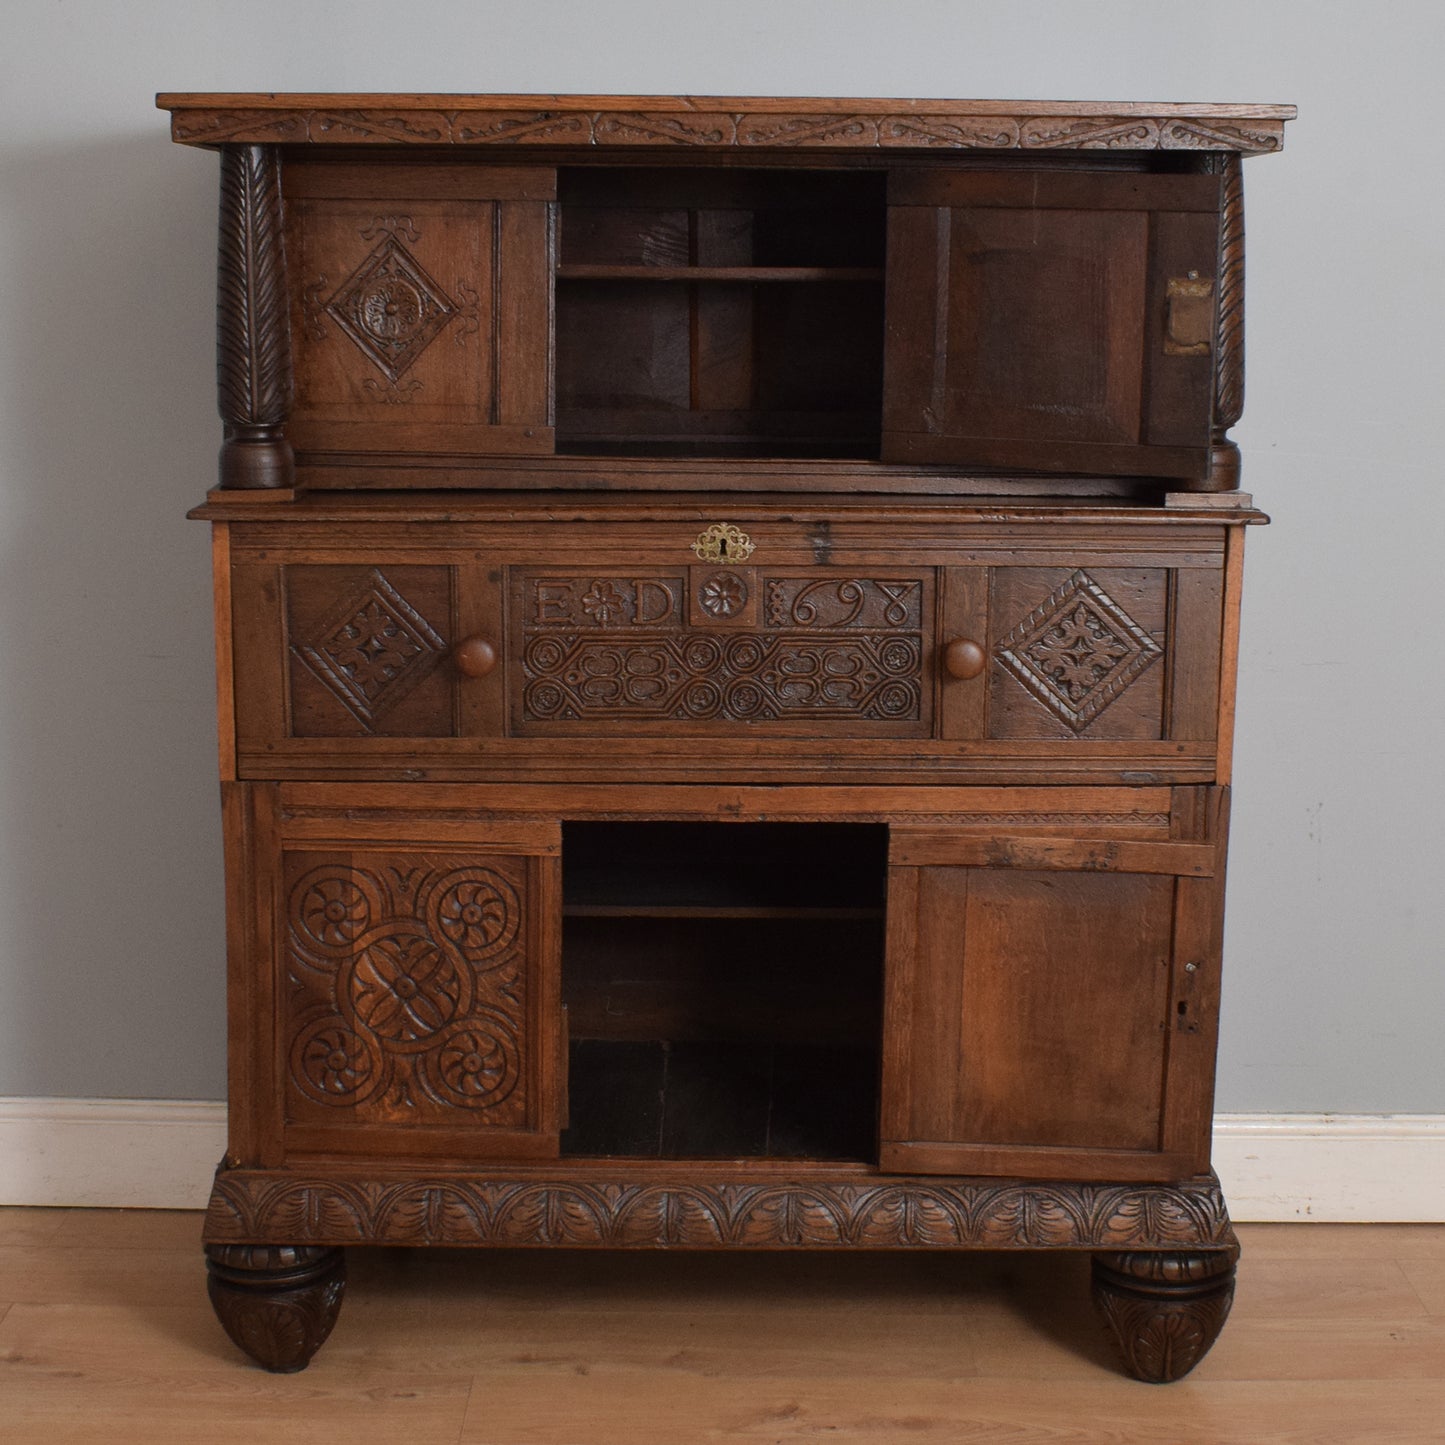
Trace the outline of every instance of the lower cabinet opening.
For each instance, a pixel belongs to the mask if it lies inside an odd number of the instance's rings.
[[[563,994],[569,1028],[569,1124],[561,1138],[563,1156],[683,1158],[773,1157],[870,1161],[876,1158],[887,828],[854,824],[588,823],[563,825]]]

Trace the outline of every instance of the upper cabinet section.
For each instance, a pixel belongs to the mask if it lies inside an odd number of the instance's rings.
[[[383,488],[424,487],[1089,493],[1132,496],[1237,486],[1237,453],[1227,437],[1243,399],[1241,155],[1278,149],[1291,107],[585,97],[163,96],[178,140],[221,149],[220,382],[223,487]]]

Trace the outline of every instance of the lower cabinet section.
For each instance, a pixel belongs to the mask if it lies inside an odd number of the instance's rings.
[[[919,789],[916,799],[890,789],[886,812],[872,791],[651,789],[236,783],[225,788],[232,885],[232,1164],[295,1168],[328,1159],[468,1168],[516,1160],[829,1161],[908,1174],[1170,1182],[1206,1170],[1219,958],[1221,791],[1206,789]]]
[[[224,786],[229,878],[231,1137],[204,1227],[211,1300],[232,1341],[269,1370],[302,1370],[330,1332],[342,1302],[347,1244],[735,1249],[1069,1249],[1093,1254],[1093,1298],[1130,1374],[1153,1381],[1178,1379],[1209,1349],[1228,1315],[1238,1248],[1207,1157],[1218,976],[1225,791],[1207,788],[799,788],[231,783]]]

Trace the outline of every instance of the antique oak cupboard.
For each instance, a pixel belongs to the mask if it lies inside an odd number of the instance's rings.
[[[220,484],[195,514],[213,525],[228,917],[230,1134],[205,1225],[211,1299],[233,1340],[271,1370],[301,1369],[333,1328],[347,1244],[1091,1251],[1095,1297],[1133,1375],[1177,1379],[1207,1351],[1227,1316],[1238,1248],[1208,1159],[1243,528],[1256,521],[1228,433],[1243,406],[1241,157],[1278,150],[1292,107],[564,96],[162,95],[176,140],[220,150]]]

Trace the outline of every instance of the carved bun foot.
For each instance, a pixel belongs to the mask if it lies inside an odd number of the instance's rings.
[[[316,1246],[211,1246],[207,1247],[208,1293],[217,1317],[231,1340],[244,1352],[270,1372],[289,1373],[303,1370],[332,1330],[340,1308],[345,1282],[345,1263],[342,1249]]]
[[[1170,1383],[1188,1374],[1214,1344],[1228,1316],[1234,1294],[1236,1254],[1228,1252],[1135,1252],[1098,1254],[1093,1259],[1093,1299],[1120,1350],[1126,1370],[1136,1378],[1151,1383]]]

